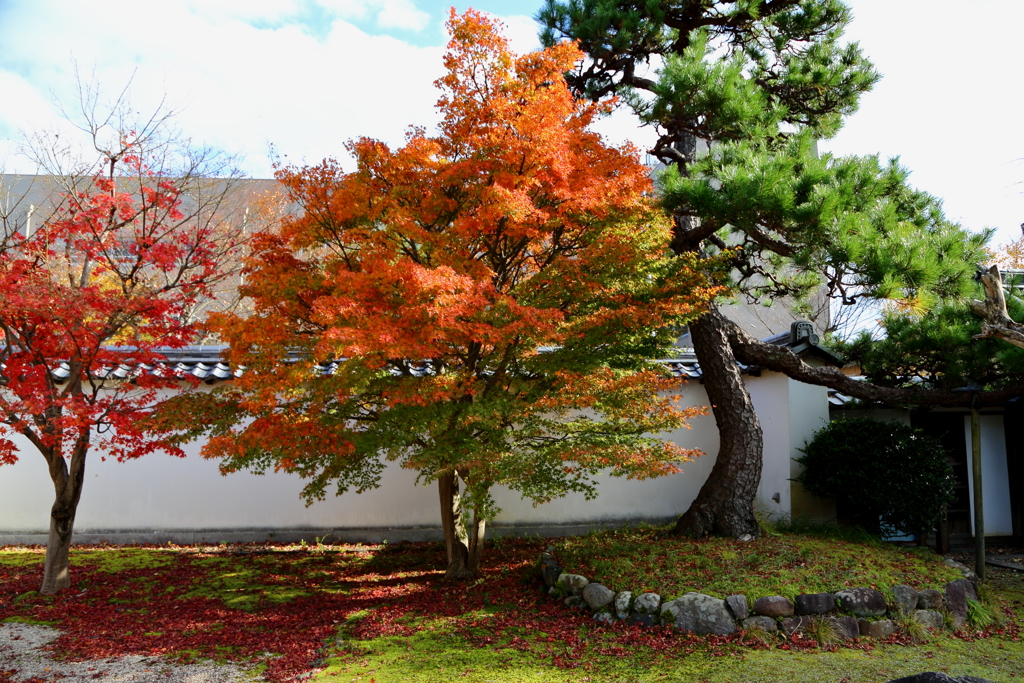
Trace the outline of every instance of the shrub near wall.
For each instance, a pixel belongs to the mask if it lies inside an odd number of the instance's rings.
[[[801,450],[805,454],[796,460],[806,468],[796,479],[811,493],[820,497],[834,499],[842,516],[872,532],[892,536],[911,534],[921,537],[936,526],[943,516],[944,506],[954,502],[954,474],[940,442],[921,431],[898,422],[881,422],[865,418],[851,418],[831,422],[815,433],[814,439]]]

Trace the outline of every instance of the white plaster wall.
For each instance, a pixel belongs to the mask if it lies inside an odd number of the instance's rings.
[[[271,472],[261,476],[243,472],[220,476],[216,462],[198,457],[198,443],[186,447],[187,457],[180,459],[157,453],[130,462],[102,461],[99,452],[91,452],[75,528],[79,532],[102,531],[324,529],[439,527],[438,499],[434,486],[416,486],[415,473],[392,465],[384,471],[380,488],[361,494],[332,495],[307,507],[300,495],[303,483],[297,476]],[[666,436],[682,446],[704,450],[707,454],[683,465],[681,474],[643,481],[603,477],[598,498],[588,501],[576,494],[536,507],[512,490],[498,489],[494,494],[502,511],[494,522],[500,525],[553,525],[637,519],[666,519],[686,511],[713,467],[719,436],[711,415],[693,420],[691,427]],[[758,507],[772,514],[789,513],[789,460],[793,452],[792,429],[788,408],[789,379],[767,372],[764,377],[747,379],[765,434],[765,476],[758,494]],[[53,492],[43,457],[25,442],[18,464],[0,467],[0,535],[45,533]],[[704,387],[695,381],[684,388],[683,405],[707,405]],[[775,491],[781,494],[780,504],[770,500]],[[821,409],[827,411],[827,402],[822,398]]]
[[[502,511],[494,522],[498,524],[551,524],[638,519],[665,519],[682,513],[688,508],[711,471],[718,446],[718,432],[710,410],[708,415],[691,420],[691,429],[683,429],[664,435],[665,438],[687,448],[695,448],[704,451],[705,455],[679,465],[683,471],[679,474],[640,481],[606,476],[602,478],[598,498],[588,501],[580,494],[573,494],[536,507],[521,498],[518,493],[504,489],[495,491],[495,498]],[[691,382],[684,386],[680,407],[707,406],[707,396],[702,384]]]
[[[299,494],[304,483],[298,476],[272,472],[262,476],[244,472],[221,476],[216,462],[198,457],[198,444],[187,446],[188,457],[178,459],[158,452],[130,462],[102,461],[95,452],[89,455],[82,497],[76,520],[76,530],[223,529],[251,529],[255,528],[417,526],[437,517],[437,497],[432,488],[414,486],[415,473],[391,466],[383,475],[381,488],[360,495],[328,496],[326,500],[306,507]],[[43,532],[48,522],[49,509],[54,497],[43,456],[25,448],[23,458],[13,466],[0,467],[0,530],[8,532]]]
[[[791,505],[789,486],[790,430],[789,416],[790,390],[788,378],[780,373],[766,372],[759,378],[753,378],[746,383],[763,433],[763,454],[762,475],[755,502],[755,509],[773,518],[789,514]],[[773,501],[773,495],[779,493],[779,502]]]
[[[1003,415],[980,415],[983,510],[984,536],[1013,536],[1008,468]],[[972,439],[971,416],[964,416],[964,425],[967,450],[967,461],[968,481],[971,509],[971,533],[975,534],[974,505],[974,480],[972,462]]]
[[[790,453],[788,479],[792,480],[802,472],[803,467],[795,460],[803,455],[801,449],[813,439],[814,433],[826,425],[830,420],[827,388],[809,385],[787,378],[789,389]],[[791,493],[791,514],[795,517],[803,517],[823,521],[830,521],[836,519],[835,501],[821,499],[809,493],[797,482],[787,481],[788,489]]]

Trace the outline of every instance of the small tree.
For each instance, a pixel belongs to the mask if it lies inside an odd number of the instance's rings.
[[[155,402],[158,390],[181,385],[173,375],[150,372],[163,358],[158,349],[186,345],[196,331],[187,313],[223,275],[217,264],[234,250],[234,237],[217,219],[217,209],[231,183],[221,178],[219,193],[212,197],[200,176],[212,157],[202,154],[186,156],[172,179],[146,163],[154,157],[166,160],[169,149],[159,135],[161,116],[135,126],[119,116],[130,112],[120,100],[109,117],[96,117],[95,99],[83,100],[84,127],[95,144],[99,160],[85,176],[86,167],[54,168],[60,147],[51,145],[39,159],[60,187],[51,216],[36,216],[31,228],[15,212],[3,212],[0,245],[0,465],[14,463],[22,454],[12,437],[19,434],[44,457],[55,489],[41,592],[48,595],[70,586],[68,554],[78,505],[83,489],[87,456],[96,445],[118,460],[133,459],[159,449],[184,455],[141,429],[139,422]],[[33,138],[38,151],[46,137]]]
[[[368,138],[349,143],[358,168],[345,174],[334,161],[277,173],[304,212],[285,223],[280,233],[258,235],[246,271],[255,313],[252,317],[220,316],[217,326],[231,345],[231,360],[248,368],[240,380],[212,395],[187,397],[178,407],[204,415],[203,423],[167,413],[165,427],[185,426],[180,439],[212,431],[203,454],[223,458],[223,469],[275,467],[310,478],[303,493],[309,501],[323,497],[328,485],[361,491],[374,486],[386,459],[418,471],[421,480],[438,482],[450,577],[471,577],[478,569],[486,521],[497,512],[489,492],[495,484],[512,487],[538,503],[574,490],[592,496],[598,471],[640,478],[677,472],[677,463],[696,455],[650,435],[684,426],[685,419],[701,411],[677,408],[670,394],[680,384],[649,359],[661,358],[674,339],[665,326],[683,324],[715,290],[685,259],[667,258],[668,228],[649,203],[650,182],[634,150],[609,148],[588,126],[610,105],[575,103],[562,77],[582,55],[569,44],[515,58],[492,23],[473,11],[448,23],[452,32],[438,106],[443,117],[436,137],[414,128],[398,151]],[[473,513],[468,532],[462,517]]]
[[[798,460],[806,469],[796,478],[807,490],[818,496],[835,499],[843,517],[856,522],[869,531],[891,535],[899,533],[917,534],[920,539],[942,519],[945,506],[954,500],[955,479],[945,451],[938,440],[899,422],[880,422],[866,418],[852,418],[832,422],[817,432]]]

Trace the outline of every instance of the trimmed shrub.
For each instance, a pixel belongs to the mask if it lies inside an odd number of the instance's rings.
[[[834,499],[840,511],[869,530],[885,535],[916,534],[920,537],[932,529],[942,519],[944,506],[954,501],[955,479],[947,455],[938,440],[899,422],[881,422],[865,418],[852,418],[832,422],[817,432],[798,460],[807,469],[796,478],[809,492],[821,497]]]

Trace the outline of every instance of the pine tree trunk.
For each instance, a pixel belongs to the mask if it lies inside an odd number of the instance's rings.
[[[86,429],[79,437],[73,449],[70,468],[62,453],[55,449],[45,452],[55,491],[55,500],[52,506],[43,577],[40,593],[44,595],[54,594],[70,587],[69,554],[77,508],[83,488],[86,456],[89,448],[89,435]]]
[[[484,521],[474,512],[473,536],[468,533],[463,520],[462,500],[457,472],[453,471],[444,474],[438,479],[442,524],[447,553],[448,563],[445,578],[461,580],[476,577],[479,567],[484,531]]]
[[[753,503],[761,477],[763,440],[761,428],[729,343],[722,315],[714,308],[689,326],[695,350],[702,371],[704,383],[720,435],[720,445],[715,465],[691,506],[679,519],[672,533],[697,538],[714,535],[739,537],[745,533],[757,537],[761,530],[753,511]]]

